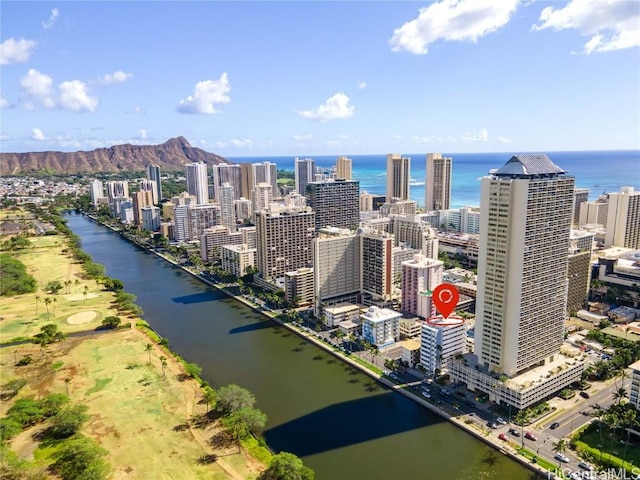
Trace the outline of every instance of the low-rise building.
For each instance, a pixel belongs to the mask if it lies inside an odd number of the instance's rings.
[[[409,366],[410,368],[414,368],[420,361],[420,354],[421,348],[420,341],[416,339],[412,339],[410,340],[406,340],[401,342],[401,358],[402,362]]]
[[[324,324],[331,328],[335,327],[339,324],[346,321],[354,321],[358,320],[360,312],[360,308],[358,305],[350,304],[343,304],[323,308],[322,312],[324,316]]]
[[[422,321],[417,318],[401,318],[399,321],[399,325],[400,339],[408,339],[418,337],[421,333]]]
[[[303,267],[293,271],[284,273],[285,289],[285,301],[290,305],[302,306],[313,304],[314,294],[314,283],[313,268]]]
[[[251,248],[245,243],[238,245],[221,245],[222,268],[238,278],[246,274],[248,268],[252,267],[254,268],[256,263],[255,260],[256,248]]]
[[[420,364],[425,368],[428,375],[433,375],[436,370],[441,370],[447,367],[451,359],[455,356],[464,353],[466,349],[466,327],[462,318],[455,316],[446,317],[438,316],[422,323],[420,358]]]
[[[383,348],[393,344],[399,337],[399,319],[403,316],[399,313],[389,309],[372,306],[364,313],[360,317],[362,324],[362,336],[365,341],[379,348]]]

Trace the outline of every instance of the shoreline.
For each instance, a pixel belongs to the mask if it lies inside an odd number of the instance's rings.
[[[554,473],[548,471],[519,454],[513,447],[496,438],[495,440],[472,427],[456,416],[408,391],[401,386],[390,381],[383,376],[369,369],[345,355],[335,348],[319,340],[309,333],[302,331],[290,324],[279,319],[272,311],[256,305],[242,296],[235,295],[225,287],[210,280],[157,251],[145,247],[122,234],[122,230],[103,223],[93,216],[83,213],[81,214],[118,234],[133,244],[146,251],[155,255],[209,286],[240,302],[254,311],[263,315],[294,334],[318,347],[343,362],[357,369],[362,373],[388,388],[403,395],[407,398],[441,417],[453,425],[501,453],[508,456],[537,474],[542,478],[555,478]],[[152,325],[148,322],[152,329]]]

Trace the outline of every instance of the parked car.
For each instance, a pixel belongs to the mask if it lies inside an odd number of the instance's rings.
[[[529,432],[526,432],[524,436],[528,439],[533,441],[537,441],[537,437],[532,433],[528,431]]]
[[[448,389],[444,388],[441,391],[442,395],[449,396],[451,392]]]
[[[555,422],[550,425],[550,429],[556,429],[560,426],[559,422]]]
[[[561,453],[557,453],[554,457],[555,459],[559,460],[564,463],[569,463],[569,461],[570,461],[568,457]]]
[[[507,437],[504,433],[500,433],[498,436],[499,439],[505,441],[509,440],[508,439]]]
[[[517,437],[520,437],[520,433],[517,429],[513,428],[510,428],[509,431],[510,434]]]
[[[582,391],[578,394],[582,397],[586,399],[590,398],[590,396],[587,392],[583,391]]]
[[[583,461],[582,461],[578,463],[578,467],[588,471],[593,471],[594,469],[594,467],[587,463]]]
[[[498,417],[496,420],[498,424],[502,425],[506,425],[507,424],[506,420],[502,419],[504,418]]]
[[[429,398],[427,399],[431,398],[431,396],[428,392],[424,391],[422,391],[422,395],[426,398]]]
[[[490,428],[495,429],[499,428],[498,427],[498,425],[494,422],[489,422],[488,424]]]

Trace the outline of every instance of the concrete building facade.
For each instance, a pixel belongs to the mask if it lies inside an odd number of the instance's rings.
[[[199,162],[185,165],[185,174],[187,186],[187,193],[196,197],[197,204],[201,205],[205,205],[209,203],[208,177],[207,166],[205,162]]]
[[[402,315],[399,313],[389,309],[372,306],[364,313],[360,317],[362,328],[362,337],[366,342],[379,348],[383,348],[394,344],[399,338],[399,321]]]
[[[429,153],[426,158],[425,201],[425,210],[430,211],[445,210],[450,208],[451,187],[452,175],[452,157],[442,157],[441,153]]]
[[[387,154],[387,177],[386,198],[388,203],[394,198],[402,200],[410,200],[410,167],[411,159],[408,157],[404,157],[400,154]]]
[[[634,191],[634,187],[622,187],[620,192],[609,194],[609,204],[606,227],[605,242],[605,246],[614,246],[635,249],[640,249],[640,191]]]
[[[316,230],[330,226],[343,229],[357,230],[359,223],[359,181],[351,180],[342,180],[338,179],[321,182],[309,182],[306,186],[306,191],[307,205],[313,208],[315,214]]]
[[[406,261],[402,263],[402,287],[401,302],[402,312],[406,314],[416,316],[423,319],[427,319],[435,315],[436,311],[432,299],[432,293],[435,288],[443,282],[443,273],[444,265],[442,261],[431,259],[419,254],[414,256],[412,260]]]

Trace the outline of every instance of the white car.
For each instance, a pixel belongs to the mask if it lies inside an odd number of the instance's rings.
[[[422,391],[421,394],[426,398],[431,398],[431,395],[427,392],[426,391]]]
[[[590,472],[594,470],[594,467],[587,463],[583,461],[582,461],[578,463],[578,467],[579,467],[587,471],[591,471]]]
[[[561,453],[557,453],[554,457],[556,459],[562,461],[560,462],[569,463],[569,461],[570,461],[568,457]]]
[[[498,417],[496,420],[498,424],[502,425],[506,425],[507,424],[506,420],[502,419],[504,418]]]

